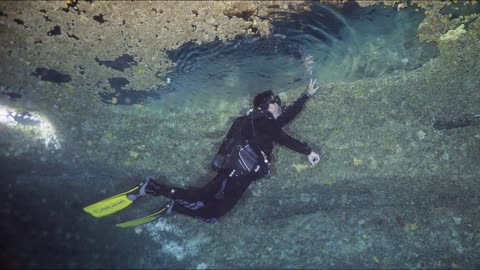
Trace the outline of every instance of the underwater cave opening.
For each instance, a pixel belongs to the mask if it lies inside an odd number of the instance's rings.
[[[349,5],[341,9],[312,2],[311,10],[299,13],[278,13],[273,15],[272,24],[272,33],[268,37],[250,36],[240,36],[233,40],[224,42],[220,41],[199,45],[193,42],[188,43],[175,50],[166,52],[175,65],[165,77],[168,84],[152,92],[124,88],[114,94],[118,99],[117,105],[128,105],[150,101],[153,109],[160,112],[211,111],[222,101],[226,104],[235,100],[249,98],[259,92],[269,89],[280,92],[306,84],[309,78],[317,78],[319,83],[348,82],[366,78],[384,76],[399,71],[416,69],[432,58],[438,56],[439,52],[435,44],[419,42],[416,29],[425,16],[418,8],[412,7],[399,10],[379,4],[367,7]],[[103,98],[107,103],[111,100]],[[125,103],[121,100],[130,101]]]

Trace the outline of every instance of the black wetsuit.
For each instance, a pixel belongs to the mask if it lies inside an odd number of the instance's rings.
[[[160,195],[168,197],[174,201],[172,210],[179,213],[203,219],[205,221],[214,223],[218,217],[222,216],[233,207],[252,182],[261,179],[269,174],[268,164],[264,164],[259,171],[243,176],[222,174],[217,174],[208,184],[201,188],[195,189],[186,189],[175,187],[170,187],[156,183],[154,195]],[[282,129],[287,124],[292,120],[300,113],[309,97],[307,94],[304,94],[291,105],[290,104],[276,120],[270,112],[264,112],[262,116],[254,118],[255,135],[253,140],[266,155],[270,161],[273,148],[273,143],[276,142],[299,153],[307,155],[311,153],[311,149],[305,144],[286,134]],[[246,133],[251,133],[251,130],[247,130]]]

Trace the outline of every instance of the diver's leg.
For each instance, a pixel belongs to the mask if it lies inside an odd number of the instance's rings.
[[[255,174],[243,176],[236,176],[230,177],[225,175],[219,174],[208,184],[200,190],[195,193],[197,197],[195,198],[204,198],[200,200],[185,200],[177,199],[172,209],[174,211],[182,214],[199,218],[210,223],[214,223],[216,219],[224,215],[233,208],[240,199],[252,181],[255,181],[268,175],[268,167],[266,167],[260,172]]]
[[[174,211],[182,214],[199,218],[210,223],[215,223],[216,219],[226,214],[239,200],[246,189],[248,188],[249,184],[253,179],[243,176],[237,177],[239,176],[230,177],[219,174],[210,182],[211,184],[204,187],[202,196],[205,200],[195,201],[187,201],[179,199],[175,200],[175,203],[172,209]]]
[[[255,174],[240,176],[233,176],[229,178],[226,185],[222,189],[222,196],[215,196],[215,200],[211,202],[207,202],[208,207],[208,215],[218,218],[225,215],[227,213],[234,207],[241,198],[252,182],[258,180],[266,175],[266,172],[268,172],[268,167],[265,172],[262,172]]]
[[[228,180],[228,176],[219,174],[205,186],[199,189],[194,189],[188,190],[180,188],[170,188],[169,194],[165,194],[174,201],[174,205],[172,211],[185,215],[203,219],[203,220],[211,223],[217,212],[217,204],[223,200],[223,194]]]
[[[199,200],[200,194],[192,189],[184,189],[184,188],[168,186],[154,181],[151,181],[147,186],[145,190],[147,194],[155,196],[163,196],[175,200],[180,199],[188,201],[194,201]]]
[[[215,216],[216,211],[211,207],[207,205],[198,209],[193,210],[185,206],[175,202],[171,210],[176,213],[179,213],[183,215],[189,216],[194,218],[198,218],[208,223],[216,223],[217,219]]]
[[[173,200],[196,201],[203,201],[208,199],[213,192],[217,192],[218,189],[221,189],[222,181],[227,177],[222,175],[218,174],[215,178],[202,188],[191,188],[187,189],[178,187],[168,186],[157,182],[151,179],[145,189],[146,193],[155,196],[163,196],[169,198]]]

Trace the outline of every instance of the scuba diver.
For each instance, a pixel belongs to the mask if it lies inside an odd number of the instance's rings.
[[[127,207],[139,198],[146,195],[161,196],[165,197],[170,200],[156,212],[148,216],[135,220],[117,224],[118,227],[131,227],[146,223],[172,212],[178,213],[201,219],[207,222],[212,223],[232,209],[252,182],[270,175],[269,164],[271,158],[274,142],[306,156],[313,167],[321,160],[319,154],[315,152],[306,144],[301,142],[285,133],[282,128],[296,117],[301,112],[309,98],[317,91],[316,80],[311,79],[304,93],[289,106],[282,110],[280,98],[270,90],[257,94],[253,102],[254,108],[248,114],[235,119],[212,162],[212,167],[218,173],[211,181],[201,188],[193,189],[187,189],[165,185],[157,182],[153,178],[148,177],[133,189],[88,206],[83,209],[95,217],[101,217],[112,214]]]

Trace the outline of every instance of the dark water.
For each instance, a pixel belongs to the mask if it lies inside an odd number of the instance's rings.
[[[218,41],[211,44],[197,45],[190,43],[168,54],[175,63],[175,68],[167,75],[169,84],[151,95],[128,88],[128,83],[121,79],[111,81],[120,95],[119,104],[133,104],[148,101],[150,109],[159,113],[173,111],[209,111],[223,103],[240,99],[248,100],[254,94],[266,89],[273,89],[278,92],[305,85],[309,77],[317,78],[321,83],[356,80],[387,75],[402,70],[414,70],[439,53],[434,45],[421,44],[416,37],[416,28],[424,16],[413,9],[404,9],[398,12],[394,9],[378,6],[361,9],[353,7],[338,11],[314,3],[311,12],[293,15],[279,14],[274,23],[273,35],[267,38],[255,37],[241,37],[225,43]],[[158,243],[149,241],[148,235],[138,235],[132,230],[121,230],[110,227],[121,219],[115,216],[105,220],[93,220],[79,211],[86,198],[92,199],[102,195],[112,195],[112,190],[126,189],[130,186],[117,186],[111,179],[123,174],[126,179],[136,173],[104,168],[101,164],[89,164],[75,170],[72,164],[67,165],[37,166],[34,161],[40,157],[33,155],[29,161],[12,158],[2,160],[2,181],[6,184],[0,194],[2,206],[1,217],[2,244],[1,263],[14,268],[113,268],[153,266],[164,267],[191,267],[196,262],[177,262],[152,251]],[[58,181],[69,181],[68,175],[81,175],[85,182],[70,184],[73,189],[60,192],[53,188]],[[126,66],[99,60],[102,65],[113,65],[120,70]]]

